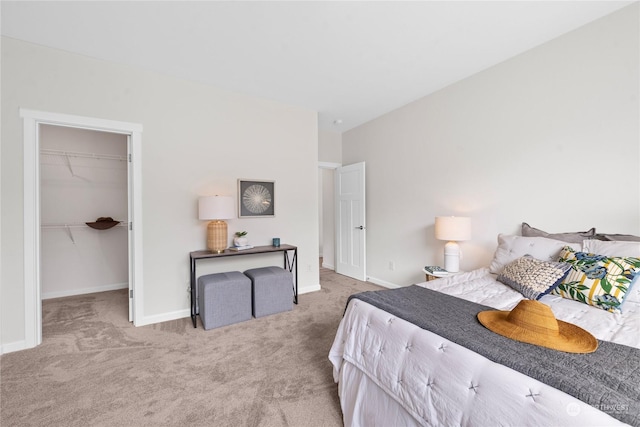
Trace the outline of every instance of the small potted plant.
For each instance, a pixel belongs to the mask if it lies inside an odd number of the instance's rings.
[[[247,231],[240,231],[235,233],[235,236],[233,240],[236,247],[247,246],[248,244],[248,238],[244,237],[247,235]]]

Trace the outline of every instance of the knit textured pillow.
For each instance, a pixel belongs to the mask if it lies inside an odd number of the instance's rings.
[[[583,252],[577,252],[569,247],[565,247],[560,251],[559,261],[570,264],[571,269],[563,281],[552,293],[615,313],[621,312],[621,307],[625,299],[630,293],[631,288],[640,277],[640,259],[632,257],[613,257]]]
[[[552,262],[539,260],[528,255],[525,255],[507,264],[497,278],[497,280],[513,288],[530,300],[537,300],[551,291],[562,282],[571,269],[571,265],[566,263]]]

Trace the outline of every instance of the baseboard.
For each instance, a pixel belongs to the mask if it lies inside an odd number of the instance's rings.
[[[145,326],[153,324],[186,318],[191,316],[191,312],[189,308],[181,310],[149,316],[144,316],[141,324],[136,324],[135,327],[141,326]]]
[[[72,296],[79,295],[102,292],[124,289],[128,289],[128,283],[115,283],[117,284],[112,284],[93,287],[89,288],[69,290],[52,292],[42,292],[42,300]]]
[[[318,285],[306,286],[298,289],[298,295],[319,291],[321,290],[321,288],[320,284],[316,284]]]
[[[369,282],[386,288],[393,289],[399,288],[402,287],[396,284],[379,279],[372,277],[368,277],[367,282]]]
[[[14,352],[24,350],[29,348],[31,347],[27,347],[26,341],[22,340],[24,341],[19,341],[11,343],[0,345],[0,355]]]
[[[336,271],[335,270],[335,266],[331,264],[327,263],[326,264],[323,260],[322,267],[323,268],[324,268]]]

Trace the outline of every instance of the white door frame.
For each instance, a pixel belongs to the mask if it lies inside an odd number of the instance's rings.
[[[25,348],[33,348],[42,342],[42,318],[40,264],[40,189],[39,124],[62,126],[124,134],[130,136],[131,172],[129,183],[130,205],[129,221],[134,225],[130,235],[133,239],[129,243],[130,261],[129,265],[130,277],[133,281],[133,294],[130,298],[130,302],[133,306],[133,322],[135,326],[143,324],[142,229],[141,158],[141,141],[142,125],[138,124],[71,115],[31,110],[20,108],[20,115],[23,120],[24,164],[24,282]]]

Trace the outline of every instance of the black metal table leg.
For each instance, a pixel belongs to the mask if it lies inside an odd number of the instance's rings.
[[[294,251],[294,255],[295,273],[295,283],[294,302],[296,304],[298,304],[298,266],[297,251],[297,247]]]
[[[191,316],[194,328],[197,328],[196,311],[195,288],[196,264],[196,260],[191,257],[191,271],[190,284],[191,306]]]
[[[284,259],[284,268],[293,273],[294,267],[295,264],[294,282],[293,289],[294,297],[293,302],[298,305],[298,278],[297,255],[297,247],[294,251],[293,260],[290,260],[288,251],[283,251]]]

